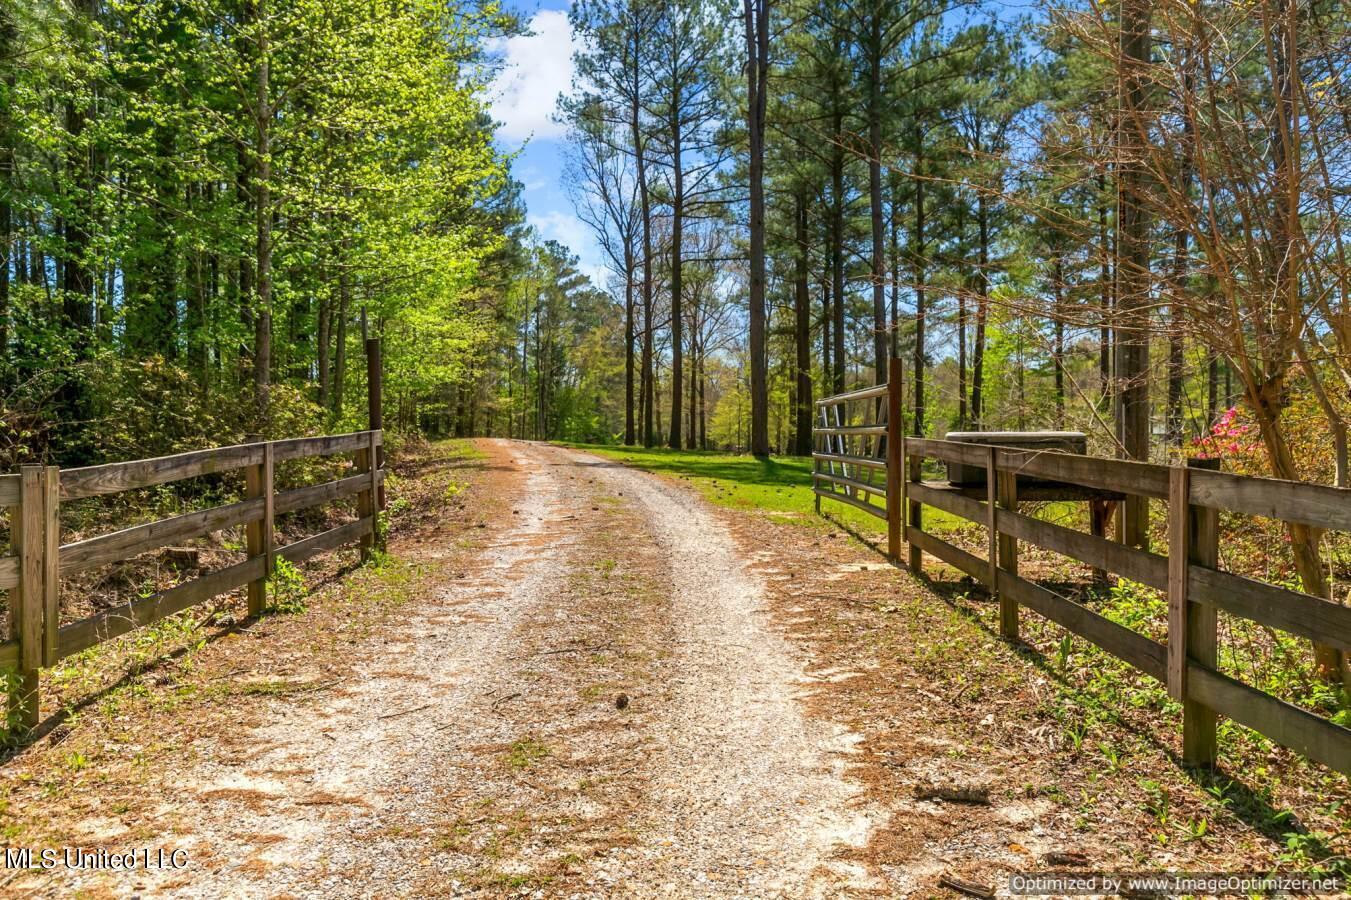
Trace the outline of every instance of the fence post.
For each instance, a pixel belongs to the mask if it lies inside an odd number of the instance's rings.
[[[997,489],[998,507],[1013,512],[1017,512],[1017,473],[1012,471],[999,472],[997,464],[998,458],[998,448],[991,448],[991,461]],[[1002,591],[999,598],[1001,636],[1012,642],[1019,642],[1019,608],[1015,599]],[[1016,536],[1000,533],[998,537],[998,550],[999,568],[1015,576],[1018,571],[1018,544]]]
[[[250,558],[261,556],[264,560],[264,571],[260,578],[248,583],[248,617],[255,618],[262,614],[266,606],[267,580],[274,571],[274,450],[272,442],[263,442],[262,447],[262,461],[246,469],[246,494],[249,499],[263,498],[264,508],[262,517],[246,525],[247,552]]]
[[[44,472],[43,497],[43,611],[44,630],[42,666],[54,666],[58,660],[60,616],[59,605],[60,581],[59,565],[60,543],[59,499],[60,471],[57,466],[47,466]]]
[[[888,555],[893,564],[899,564],[903,530],[902,520],[903,446],[902,406],[901,387],[902,382],[900,360],[892,357],[889,361],[887,400],[887,433],[886,484],[888,539]]]
[[[922,531],[922,503],[907,498],[907,512],[908,528],[912,528],[918,531]],[[921,480],[922,470],[922,459],[918,456],[907,456],[907,477],[910,482],[917,483]],[[922,572],[922,552],[917,544],[909,542],[909,568],[916,576]],[[909,537],[907,529],[907,542]]]
[[[384,509],[381,470],[378,464],[382,443],[382,432],[373,430],[368,433],[368,456],[373,463],[370,469],[370,490],[373,501],[371,515],[372,515],[370,541],[372,548],[384,548],[383,536],[379,529],[380,522],[379,513]]]
[[[46,568],[43,558],[46,543],[44,535],[45,516],[44,511],[45,488],[43,467],[34,465],[20,466],[20,505],[11,509],[12,539],[19,557],[18,584],[10,593],[10,629],[12,637],[18,641],[18,682],[8,699],[11,719],[24,729],[36,726],[40,713],[39,674],[43,653],[45,596],[43,585]]]
[[[358,474],[366,474],[371,476],[367,486],[357,494],[357,515],[360,520],[371,519],[371,529],[360,537],[360,558],[362,563],[370,562],[372,555],[374,545],[375,513],[376,494],[375,489],[375,469],[373,463],[375,456],[374,432],[368,432],[368,441],[366,446],[354,452],[354,465]]]
[[[368,401],[368,430],[375,432],[383,432],[382,392],[382,359],[381,342],[379,338],[369,338],[366,342]],[[384,467],[383,441],[374,449],[373,468],[378,470]],[[385,489],[382,482],[376,486],[376,508],[383,511],[386,507]]]
[[[1169,487],[1169,569],[1168,695],[1183,704],[1183,761],[1190,766],[1214,766],[1217,755],[1216,727],[1217,717],[1213,710],[1188,698],[1187,667],[1192,662],[1214,669],[1217,663],[1217,612],[1214,606],[1192,602],[1189,597],[1189,566],[1193,564],[1214,568],[1218,562],[1218,510],[1190,504],[1190,467],[1213,467],[1210,460],[1195,460],[1171,469]]]

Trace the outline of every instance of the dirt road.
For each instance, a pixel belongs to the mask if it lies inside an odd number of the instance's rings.
[[[796,694],[809,679],[801,661],[768,618],[762,589],[724,525],[693,491],[582,453],[537,444],[483,442],[499,488],[515,498],[498,521],[484,522],[482,547],[468,571],[446,571],[436,594],[412,603],[401,621],[354,646],[359,676],[333,686],[300,671],[243,722],[238,739],[205,750],[171,777],[175,788],[147,839],[185,849],[195,862],[188,870],[81,876],[79,884],[185,896],[378,896],[424,894],[503,896],[834,896],[881,887],[869,872],[842,859],[842,852],[865,844],[872,823],[855,787],[843,775],[855,735],[805,715]],[[446,555],[434,542],[420,550],[430,566]]]

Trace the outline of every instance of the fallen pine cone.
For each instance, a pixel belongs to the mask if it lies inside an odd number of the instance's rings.
[[[615,697],[615,705],[617,709],[622,710],[628,707],[630,700],[627,694],[621,693]]]

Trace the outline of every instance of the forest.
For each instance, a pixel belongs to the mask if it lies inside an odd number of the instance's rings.
[[[1237,470],[1346,485],[1351,292],[1342,229],[1349,130],[1344,10],[1330,3],[1052,3],[1021,9],[977,2],[578,0],[567,12],[576,44],[573,84],[560,87],[556,114],[569,130],[562,180],[605,257],[605,276],[585,275],[573,250],[529,227],[511,152],[496,140],[490,89],[503,39],[528,29],[520,15],[489,3],[221,0],[12,0],[0,8],[0,347],[0,433],[10,463],[50,460],[68,465],[332,429],[362,421],[364,336],[384,340],[388,420],[393,430],[808,454],[814,398],[883,380],[889,357],[905,361],[907,430],[920,436],[960,429],[1060,428],[1087,431],[1093,452],[1139,459],[1225,455]]]
[[[1335,5],[1046,5],[1017,14],[981,3],[642,2],[578,1],[568,12],[578,44],[574,82],[558,99],[570,136],[564,181],[605,256],[607,276],[592,284],[571,251],[528,228],[510,154],[495,143],[489,96],[494,42],[526,26],[496,5],[416,2],[20,2],[3,8],[0,128],[0,331],[4,440],[11,462],[48,456],[69,463],[197,445],[232,435],[320,430],[356,416],[362,336],[385,339],[391,415],[399,429],[807,453],[813,398],[883,379],[888,356],[907,361],[910,430],[1053,427],[1086,430],[1098,450],[1145,458],[1213,444],[1265,456],[1273,474],[1346,484],[1349,310],[1340,220],[1347,125],[1342,14]],[[1335,453],[1302,453],[1299,444],[1325,433]]]

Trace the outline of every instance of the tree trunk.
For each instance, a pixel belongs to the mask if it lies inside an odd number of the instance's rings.
[[[1186,286],[1188,270],[1189,231],[1184,227],[1177,227],[1174,236],[1173,263],[1170,281],[1170,321],[1168,351],[1168,374],[1165,416],[1166,439],[1169,446],[1180,449],[1183,443],[1183,382],[1185,374],[1184,344]],[[1178,190],[1182,197],[1190,198],[1193,173],[1192,119],[1184,115],[1182,125],[1182,162],[1178,176]],[[1194,92],[1190,48],[1183,48],[1183,90],[1188,96]]]
[[[641,123],[640,59],[639,52],[642,36],[636,25],[632,32],[633,56],[632,85],[630,95],[630,125],[635,157],[635,172],[639,191],[643,257],[641,392],[643,446],[650,447],[655,444],[655,433],[653,421],[655,392],[653,362],[653,285],[650,193],[646,175],[646,158]]]
[[[957,321],[957,344],[958,404],[957,427],[960,432],[966,430],[968,423],[968,400],[967,391],[968,369],[967,349],[968,323],[968,297],[971,280],[968,276],[961,278],[956,294],[958,306]],[[956,233],[958,246],[964,245],[965,235],[965,206],[959,201],[956,205]]]
[[[624,253],[625,281],[625,419],[624,442],[626,446],[634,446],[636,434],[635,409],[635,347],[635,306],[634,285],[635,265],[631,242],[626,234]]]
[[[925,332],[926,318],[925,299],[926,284],[925,215],[925,186],[922,175],[923,169],[923,137],[916,133],[915,196],[914,243],[914,258],[916,309],[915,313],[914,380],[914,435],[922,437],[925,433]]]
[[[1099,274],[1100,283],[1099,370],[1100,407],[1106,408],[1111,401],[1112,381],[1111,363],[1112,359],[1111,321],[1113,312],[1113,271],[1111,266],[1112,252],[1109,235],[1107,206],[1105,201],[1106,191],[1106,176],[1099,173],[1098,180],[1099,201],[1098,212],[1100,267]]]
[[[844,150],[838,141],[834,144],[831,165],[832,187],[832,233],[831,238],[832,260],[832,289],[834,322],[833,327],[834,350],[833,354],[834,370],[833,387],[834,393],[844,392],[846,383],[844,265]],[[842,135],[843,127],[842,116],[837,113],[835,121],[835,134]]]
[[[749,163],[749,333],[751,416],[751,453],[759,458],[769,456],[768,436],[767,331],[767,311],[765,305],[766,264],[765,259],[765,209],[763,175],[766,98],[766,79],[768,72],[768,17],[770,0],[744,0],[744,7],[747,55]]]
[[[271,142],[270,54],[266,0],[255,0],[258,54],[255,89],[256,142],[255,183],[256,263],[254,381],[256,406],[260,432],[266,433],[268,428],[271,373],[272,300],[272,263]]]
[[[886,269],[881,166],[882,144],[881,115],[882,94],[881,73],[881,37],[882,19],[873,15],[870,20],[872,50],[870,63],[868,93],[869,192],[870,196],[871,260],[874,359],[875,369],[874,383],[879,385],[886,382],[890,355],[888,346],[885,297]]]
[[[671,332],[671,413],[668,446],[678,450],[682,444],[682,420],[681,409],[683,390],[683,284],[682,279],[684,214],[684,177],[682,153],[683,125],[680,116],[680,102],[679,85],[675,85],[672,103],[672,117],[669,124],[672,147],[671,161],[673,188],[671,211],[671,270],[670,274]]]
[[[11,203],[15,157],[11,100],[16,80],[13,66],[6,66],[5,90],[0,97],[0,361],[9,362],[11,281],[10,267],[13,256],[13,216]],[[18,31],[13,12],[9,7],[0,7],[0,59],[13,59],[17,51]],[[11,374],[6,364],[0,371],[0,387],[9,387]]]
[[[983,191],[977,196],[978,250],[979,256],[977,278],[977,301],[975,339],[972,363],[972,390],[970,410],[972,427],[978,429],[983,428],[984,390],[984,367],[990,299],[989,278],[988,274],[990,237],[988,206],[987,199]]]
[[[894,181],[891,186],[892,199],[890,221],[890,274],[891,289],[890,312],[890,334],[891,356],[900,358],[900,321],[899,317],[901,284],[900,279],[899,232],[899,217],[897,209],[897,195],[899,191]]]
[[[1304,244],[1300,214],[1301,176],[1298,92],[1297,4],[1292,0],[1277,0],[1279,13],[1276,19],[1273,83],[1276,93],[1273,163],[1275,179],[1275,302],[1278,320],[1285,322],[1279,339],[1292,342],[1296,351],[1302,354],[1300,330],[1289,326],[1301,317],[1300,277]],[[1246,379],[1250,400],[1271,412],[1259,418],[1276,478],[1299,479],[1292,453],[1278,424],[1284,385],[1281,373],[1257,389],[1250,376]],[[1297,523],[1287,523],[1295,564],[1305,593],[1330,599],[1330,588],[1318,550],[1322,531]],[[1336,646],[1313,643],[1314,660],[1320,676],[1328,681],[1343,680],[1351,687],[1351,669],[1344,669],[1342,653]]]
[[[1121,87],[1121,119],[1118,129],[1118,230],[1119,238],[1117,276],[1119,280],[1116,361],[1118,384],[1116,422],[1121,451],[1126,458],[1147,461],[1150,447],[1149,362],[1149,309],[1151,301],[1150,224],[1144,195],[1148,175],[1142,162],[1147,124],[1147,68],[1150,57],[1150,0],[1123,0],[1121,5],[1120,48],[1122,72]],[[1122,543],[1148,549],[1148,500],[1140,495],[1129,495],[1123,504]]]
[[[1065,430],[1065,319],[1063,302],[1064,282],[1064,258],[1057,255],[1054,265],[1054,372],[1056,423],[1057,430]]]
[[[821,283],[822,319],[821,339],[822,373],[823,382],[827,387],[823,390],[823,394],[829,392],[829,386],[833,384],[832,346],[833,342],[832,329],[832,321],[833,311],[829,279],[823,275]]]
[[[810,336],[811,314],[809,297],[807,207],[806,199],[800,192],[795,199],[794,309],[795,339],[796,355],[794,453],[800,456],[810,456],[812,449],[812,419],[813,405],[810,350]]]
[[[328,292],[320,295],[318,311],[316,361],[318,380],[318,402],[321,409],[328,410],[331,402],[331,355],[333,299],[332,294],[336,285],[330,279]]]

